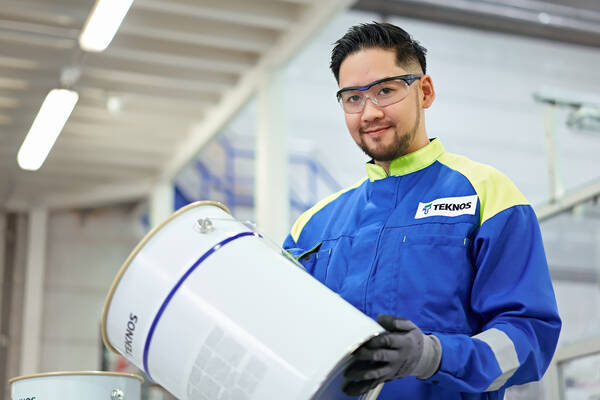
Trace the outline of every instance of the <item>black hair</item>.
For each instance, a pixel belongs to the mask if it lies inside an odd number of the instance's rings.
[[[348,30],[344,36],[335,42],[331,55],[330,68],[334,75],[337,82],[339,83],[339,73],[340,65],[347,56],[362,49],[373,48],[394,49],[396,53],[396,60],[399,65],[403,65],[413,62],[418,62],[421,68],[423,73],[426,73],[426,54],[427,50],[416,41],[412,39],[410,35],[400,27],[387,23],[372,22],[353,26]]]

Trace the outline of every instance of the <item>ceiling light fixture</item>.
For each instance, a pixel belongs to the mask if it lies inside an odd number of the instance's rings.
[[[18,152],[17,159],[19,166],[23,169],[33,171],[39,169],[44,162],[75,106],[79,97],[77,92],[64,89],[52,89],[46,97],[27,135]]]
[[[100,52],[106,49],[112,40],[134,0],[97,0],[85,24],[79,39],[79,44],[82,50],[92,52]]]

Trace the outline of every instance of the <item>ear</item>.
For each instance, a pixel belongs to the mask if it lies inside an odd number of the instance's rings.
[[[432,80],[429,75],[425,75],[420,79],[421,95],[421,103],[423,108],[429,108],[432,104],[435,98],[435,92]]]

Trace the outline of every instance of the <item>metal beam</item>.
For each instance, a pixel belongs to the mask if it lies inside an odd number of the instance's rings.
[[[155,74],[104,69],[91,66],[85,66],[82,70],[82,81],[86,81],[86,77],[92,79],[98,82],[113,82],[132,85],[142,85],[152,87],[158,91],[166,89],[203,93],[219,93],[231,89],[235,81],[231,81],[203,79],[202,77],[196,75],[195,79],[191,77],[165,76]]]
[[[176,15],[168,12],[160,12],[150,9],[136,8],[135,5],[127,17],[127,23],[122,25],[119,31],[120,36],[125,35],[181,42],[196,45],[202,45],[239,51],[262,53],[269,49],[276,42],[279,32],[275,30],[258,27],[251,27],[234,24],[226,24],[206,18],[195,17],[187,14]]]
[[[49,185],[52,185],[52,180],[54,175],[63,175],[67,178],[73,177],[77,179],[89,177],[92,180],[102,180],[109,177],[115,182],[146,180],[154,177],[159,169],[157,166],[129,166],[125,167],[117,165],[112,165],[100,162],[93,161],[84,163],[80,161],[64,160],[59,160],[52,163],[45,163],[40,170],[29,174],[36,174],[43,177]],[[15,178],[21,174],[26,172],[19,169],[17,165],[16,157],[12,155],[0,158],[0,166],[3,171],[11,171],[11,178],[0,176],[0,194],[0,198],[5,197],[9,188],[17,186]],[[37,190],[37,187],[33,187],[32,190]]]
[[[130,93],[136,96],[142,96],[151,97],[155,95],[166,98],[175,98],[188,99],[192,101],[208,101],[220,98],[221,92],[214,90],[203,90],[197,85],[192,85],[188,88],[181,87],[177,88],[167,87],[162,87],[154,85],[146,85],[137,83],[113,81],[100,79],[84,75],[74,86],[74,90],[85,90],[91,88],[101,88],[110,93]]]
[[[1,81],[3,80],[15,82],[22,82],[25,84],[17,84],[21,89],[30,88],[48,88],[48,89],[60,86],[60,75],[59,71],[43,70],[34,71],[30,70],[21,70],[10,68],[0,68],[0,88],[3,87],[7,89],[11,89],[15,87],[14,85],[10,84],[7,86],[2,85]]]
[[[105,108],[95,107],[83,105],[77,105],[72,114],[74,120],[83,120],[88,119],[92,120],[103,121],[133,125],[147,126],[150,129],[152,126],[166,128],[172,131],[183,129],[188,125],[186,121],[173,121],[174,114],[163,113],[159,114],[153,114],[148,112],[123,110],[120,112],[112,113]]]
[[[6,30],[1,30],[1,36],[3,41],[8,41],[23,45],[35,45],[58,49],[77,49],[77,41],[70,38],[63,38],[52,36],[46,36],[36,33],[23,32]]]
[[[156,143],[172,144],[184,138],[188,130],[180,130],[176,126],[169,129],[164,129],[160,126],[154,128],[134,125],[130,127],[123,126],[122,124],[115,125],[111,124],[93,124],[83,123],[76,120],[68,122],[63,131],[64,137],[89,138],[93,140],[105,140],[112,141],[115,137],[119,137],[119,140],[124,139],[131,142],[141,142],[148,141]]]
[[[99,153],[91,149],[79,149],[75,151],[71,150],[65,151],[62,147],[57,145],[53,148],[46,161],[48,163],[58,163],[59,165],[65,162],[78,162],[84,165],[89,164],[98,164],[99,169],[104,165],[120,166],[126,168],[131,166],[142,167],[154,167],[160,164],[167,156],[151,158],[143,154],[133,154],[126,151],[124,152],[114,151],[103,153]]]
[[[69,39],[74,40],[78,37],[80,30],[78,29],[36,22],[32,22],[20,21],[12,19],[8,19],[0,17],[0,31],[3,34],[20,34],[45,37],[46,39],[55,38],[59,40]]]
[[[562,213],[569,211],[578,205],[592,200],[600,198],[600,178],[578,189],[568,192],[553,202],[549,202],[535,207],[536,213],[539,221],[542,222]]]
[[[169,91],[158,91],[140,86],[133,88],[122,87],[118,85],[111,85],[111,87],[103,87],[78,83],[77,90],[83,98],[82,100],[91,99],[106,101],[108,96],[114,96],[122,98],[125,104],[129,102],[135,103],[139,102],[142,109],[146,103],[150,107],[158,107],[168,112],[169,108],[174,107],[185,110],[196,110],[201,118],[203,113],[215,105],[218,99],[206,93],[172,93]]]
[[[110,204],[130,202],[143,200],[152,188],[152,181],[146,180],[139,180],[135,182],[103,185],[99,185],[88,189],[67,193],[51,194],[42,198],[37,197],[32,193],[23,194],[15,193],[6,203],[7,210],[21,211],[25,210],[36,204],[41,204],[50,209],[57,209],[89,207],[100,207]]]
[[[520,1],[514,7],[510,4],[515,1],[480,1],[458,0],[451,1],[441,0],[358,0],[353,8],[358,10],[386,15],[395,15],[399,17],[414,18],[485,30],[522,35],[546,39],[554,42],[558,41],[596,47],[600,47],[600,25],[596,20],[578,19],[568,14],[555,15],[556,9],[551,13],[545,13],[538,11],[532,3],[529,8],[523,6],[524,2]],[[585,13],[589,12],[595,16],[594,10],[584,10]]]
[[[65,135],[61,137],[60,148],[62,150],[80,151],[92,150],[100,153],[105,152],[112,153],[116,151],[125,153],[130,152],[133,154],[143,154],[152,157],[165,157],[171,153],[171,148],[175,146],[175,141],[170,142],[160,141],[155,142],[149,139],[142,144],[139,140],[131,140],[126,137],[119,138],[115,138],[108,140],[101,138],[80,137],[73,135]]]
[[[0,75],[0,89],[19,91],[22,91],[29,88],[28,80],[17,78],[5,78]]]
[[[193,0],[173,0],[166,2],[159,0],[137,0],[133,8],[151,10],[174,14],[204,18],[208,18],[225,23],[284,30],[294,23],[298,16],[298,7],[294,4],[270,1],[254,0],[250,2],[242,0],[234,1],[204,0],[200,2]]]
[[[58,193],[66,191],[81,190],[88,189],[96,183],[105,183],[106,180],[101,178],[96,178],[96,182],[92,178],[80,177],[70,177],[68,178],[46,173],[19,170],[13,175],[17,181],[15,187],[17,190],[22,186],[34,188],[38,193],[42,191],[58,192]]]
[[[134,181],[151,179],[156,173],[159,168],[151,167],[132,167],[124,168],[116,166],[104,165],[102,167],[92,164],[70,163],[65,162],[61,163],[44,164],[41,169],[35,172],[51,183],[56,175],[66,179],[77,179],[88,178],[92,181],[103,181],[107,179],[115,180],[115,175],[117,175],[119,181]],[[16,166],[16,157],[12,161]]]
[[[5,67],[17,69],[27,69],[32,70],[40,67],[41,63],[30,59],[19,58],[15,57],[10,57],[3,54],[0,58],[0,67],[4,68]]]
[[[600,353],[600,337],[593,337],[593,338],[582,340],[572,344],[558,348],[555,354],[554,359],[555,362],[560,364],[566,362],[579,358],[588,356]]]
[[[101,86],[105,83],[119,83],[123,88],[141,86],[152,88],[159,94],[165,89],[169,89],[188,92],[193,92],[210,95],[231,89],[238,79],[237,74],[179,68],[162,68],[142,63],[103,62],[103,66],[87,64],[81,66],[82,76],[78,85],[83,85],[90,82],[96,86]],[[58,59],[55,63],[31,62],[27,65],[17,65],[18,58],[10,58],[11,63],[3,63],[0,56],[0,77],[7,79],[16,79],[27,82],[28,86],[46,87],[50,85],[59,85],[61,72],[65,64],[65,59],[60,66]],[[127,69],[123,69],[123,64],[127,64]]]
[[[72,118],[67,123],[66,127],[73,121],[90,121],[88,126],[94,123],[98,123],[115,127],[121,126],[121,130],[128,125],[136,127],[138,130],[142,128],[150,129],[155,131],[161,129],[167,132],[175,132],[187,129],[189,125],[188,118],[199,118],[204,114],[198,111],[195,116],[188,114],[180,114],[176,112],[169,113],[168,108],[162,111],[149,109],[145,110],[137,110],[123,109],[120,111],[111,112],[105,107],[100,107],[83,103],[85,104],[77,104],[72,114]],[[11,111],[1,113],[21,122],[21,126],[15,126],[15,131],[23,128],[28,129],[39,109],[39,106],[32,105]]]
[[[20,0],[2,0],[2,7],[0,7],[0,16],[24,20],[38,21],[48,23],[65,26],[81,24],[87,17],[94,3],[94,0],[60,1],[55,0],[51,1],[35,0],[30,0],[26,1]]]
[[[54,48],[48,47],[42,42],[38,41],[34,41],[26,43],[21,43],[12,41],[0,34],[0,46],[2,49],[2,55],[16,60],[20,63],[20,68],[27,69],[43,68],[48,69],[59,69],[66,64],[75,63],[80,57],[79,53],[73,51],[73,47],[69,46],[65,48]],[[14,67],[17,62],[12,62]],[[28,68],[27,64],[31,65]]]
[[[183,97],[177,97],[164,95],[161,91],[157,91],[155,95],[140,94],[128,92],[121,90],[114,91],[102,88],[78,85],[78,90],[80,94],[80,103],[96,106],[105,105],[109,97],[119,97],[123,102],[123,108],[127,110],[132,110],[153,112],[156,110],[161,110],[168,113],[179,113],[183,115],[187,113],[191,113],[202,116],[203,111],[215,105],[214,99],[207,95],[199,95]]]
[[[194,45],[164,40],[139,38],[126,35],[117,35],[107,50],[102,55],[106,57],[112,57],[169,66],[179,66],[187,68],[195,68],[212,70],[231,73],[242,73],[252,67],[256,62],[258,58],[255,53],[247,52],[235,52],[202,45]],[[172,3],[164,3],[168,6]]]
[[[179,79],[192,81],[193,82],[202,80],[217,83],[228,86],[234,85],[239,78],[239,74],[213,69],[189,68],[182,65],[174,65],[168,66],[136,60],[121,59],[109,57],[105,57],[100,54],[88,54],[86,56],[83,69],[99,69],[107,71],[115,71],[127,73],[138,73],[149,76],[170,77],[175,77]]]

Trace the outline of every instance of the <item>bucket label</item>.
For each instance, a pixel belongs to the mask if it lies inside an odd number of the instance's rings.
[[[128,322],[127,323],[124,338],[124,346],[125,350],[128,355],[133,356],[133,343],[134,333],[138,319],[137,315],[130,313]]]
[[[221,328],[216,327],[211,332],[200,350],[193,367],[188,382],[188,399],[193,400],[206,400],[222,398],[241,399],[251,398],[254,391],[267,372],[267,365],[257,358],[249,355],[243,346],[230,337],[225,335]]]

